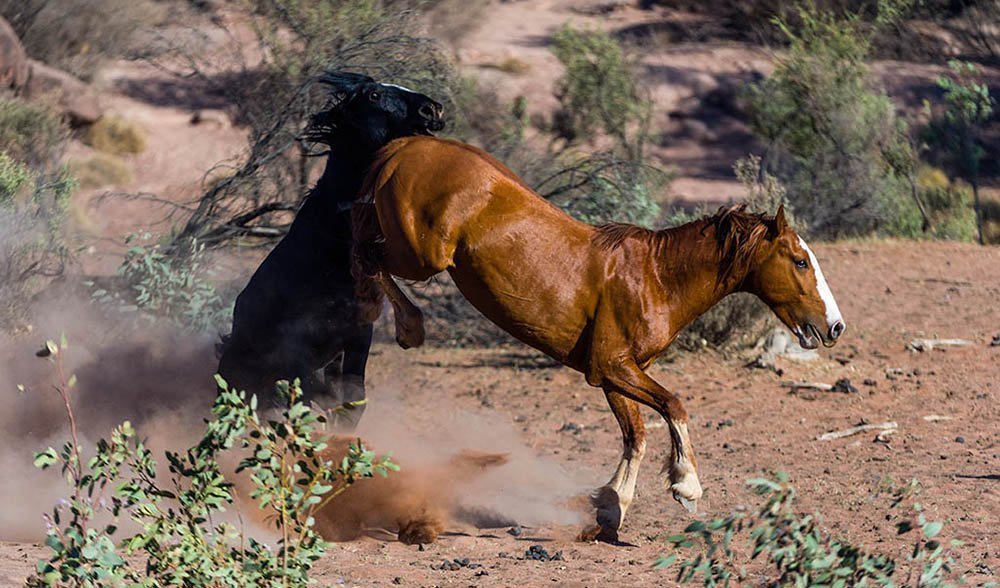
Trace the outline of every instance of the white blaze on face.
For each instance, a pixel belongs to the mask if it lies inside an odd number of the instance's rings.
[[[418,94],[418,93],[410,89],[400,85],[388,83],[382,83],[381,85],[385,87],[394,88],[413,94]]]
[[[816,281],[817,290],[825,306],[825,312],[828,330],[832,327],[835,323],[842,320],[842,315],[826,280],[816,257],[813,252],[802,238],[799,237],[800,246],[805,250],[809,258],[810,264],[813,270]]]

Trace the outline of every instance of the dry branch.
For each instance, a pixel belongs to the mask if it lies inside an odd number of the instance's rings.
[[[884,431],[898,429],[897,422],[883,422],[885,423],[865,424],[837,431],[828,432],[817,437],[818,441],[828,441],[850,436],[863,432],[871,430],[877,430]]]

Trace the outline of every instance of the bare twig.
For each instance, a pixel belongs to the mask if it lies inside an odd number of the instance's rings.
[[[843,438],[867,431],[872,430],[877,430],[884,431],[898,429],[897,422],[883,422],[885,423],[868,424],[864,424],[846,429],[824,433],[816,438],[820,441],[828,441]]]

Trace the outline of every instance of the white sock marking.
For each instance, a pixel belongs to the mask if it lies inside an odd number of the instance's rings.
[[[830,328],[838,321],[842,321],[842,315],[826,280],[819,264],[813,252],[802,238],[799,236],[799,242],[802,248],[808,253],[809,260],[814,272],[818,292],[825,305],[826,313],[827,327]]]

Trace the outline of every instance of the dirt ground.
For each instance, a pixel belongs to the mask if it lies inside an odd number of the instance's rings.
[[[692,433],[706,495],[697,518],[718,516],[755,503],[743,482],[769,470],[786,470],[798,491],[801,511],[821,511],[824,529],[870,548],[905,559],[906,546],[886,516],[889,497],[875,491],[886,477],[900,483],[915,477],[924,487],[921,499],[931,520],[945,521],[944,537],[966,542],[954,551],[957,568],[975,585],[996,580],[1000,570],[1000,373],[1000,348],[989,344],[1000,331],[1000,249],[957,244],[859,241],[815,247],[850,328],[841,343],[811,363],[780,362],[784,374],[744,367],[745,359],[704,352],[653,367],[652,375],[683,398],[692,420]],[[517,473],[518,462],[534,461],[550,469],[526,482],[516,473],[499,491],[515,492],[519,483],[544,485],[545,477],[574,480],[582,489],[602,484],[616,465],[620,449],[620,433],[599,392],[586,386],[579,374],[557,366],[527,348],[401,350],[378,345],[370,362],[371,409],[361,433],[403,420],[410,430],[429,431],[480,427],[507,430],[526,451],[514,454],[510,466]],[[580,528],[569,505],[514,537],[506,527],[483,529],[452,522],[437,543],[422,548],[371,538],[335,545],[320,563],[317,576],[320,586],[602,586],[615,582],[631,586],[673,584],[673,572],[654,570],[650,565],[667,550],[661,538],[681,531],[692,519],[663,489],[659,472],[667,436],[653,412],[646,413],[652,428],[648,458],[618,546],[574,541]],[[43,550],[35,544],[0,543],[0,586],[18,585]],[[823,443],[817,435],[865,422],[897,421],[900,429],[887,444],[874,442],[874,432]],[[790,392],[779,384],[789,379],[831,383],[848,377],[859,393]],[[971,346],[921,352],[906,350],[909,340],[924,337],[965,338]],[[525,552],[534,544],[563,557],[555,562],[525,559]],[[519,520],[520,503],[508,501],[501,514]],[[441,570],[442,560],[466,560],[471,565]],[[475,430],[461,439],[468,449],[479,449]],[[422,451],[419,444],[399,449],[403,454]]]

